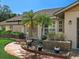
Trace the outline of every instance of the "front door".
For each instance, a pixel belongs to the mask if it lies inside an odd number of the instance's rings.
[[[79,48],[79,18],[77,18],[77,48]]]

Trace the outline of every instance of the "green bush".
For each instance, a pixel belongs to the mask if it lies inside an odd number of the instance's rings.
[[[62,41],[64,40],[64,33],[62,32],[58,32],[54,33],[56,32],[52,32],[48,34],[48,39],[51,40]]]
[[[8,31],[0,30],[0,34],[10,34],[11,32],[12,31]]]
[[[57,32],[55,36],[55,40],[59,41],[63,41],[64,39],[64,33],[62,32]]]
[[[50,40],[54,40],[55,34],[55,32],[52,32],[48,34],[48,39]]]
[[[46,34],[45,36],[44,34],[42,37],[42,40],[46,40],[47,38]]]
[[[16,32],[11,32],[10,34],[16,35],[20,35],[24,33]]]

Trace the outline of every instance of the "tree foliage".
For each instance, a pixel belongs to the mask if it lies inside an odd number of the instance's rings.
[[[52,22],[50,17],[47,15],[35,14],[32,10],[28,12],[25,12],[23,15],[23,21],[22,19],[23,24],[26,24],[27,26],[30,25],[30,28],[31,32],[30,30],[31,36],[33,35],[33,31],[32,31],[34,27],[35,24],[35,26],[40,25],[42,27],[41,32],[42,33],[43,33],[43,29],[46,24],[47,26],[51,25],[51,21]]]
[[[53,21],[51,20],[50,16],[43,14],[37,14],[35,18],[36,18],[39,25],[43,26],[48,25],[48,26],[52,24],[51,22]]]
[[[52,18],[51,20],[50,16],[43,14],[37,14],[35,18],[36,18],[38,23],[41,27],[41,36],[43,36],[43,32],[44,28],[50,26],[48,25],[52,25]]]
[[[0,5],[0,21],[4,21],[5,20],[13,17],[17,15],[18,14],[12,13],[12,12],[9,7],[10,6],[4,5]]]

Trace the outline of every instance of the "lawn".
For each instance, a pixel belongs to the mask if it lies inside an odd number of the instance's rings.
[[[4,51],[4,48],[6,45],[7,44],[14,41],[15,40],[7,38],[3,39],[4,38],[0,39],[0,59],[20,59],[14,56],[10,55]]]

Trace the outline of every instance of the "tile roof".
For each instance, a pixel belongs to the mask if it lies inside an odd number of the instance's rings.
[[[54,13],[63,8],[53,8],[51,9],[46,9],[40,10],[34,13],[39,14],[46,14],[50,16],[54,16]],[[0,21],[0,25],[12,24],[18,24],[18,22],[16,21],[21,20],[22,20],[22,15],[20,16],[16,16],[14,17],[1,22]],[[13,21],[13,22],[12,23],[12,21]],[[16,22],[17,22],[17,23],[16,23]]]
[[[54,8],[50,9],[46,9],[40,10],[34,13],[41,14],[46,14],[50,16],[54,16],[54,13],[62,9],[63,8]]]

